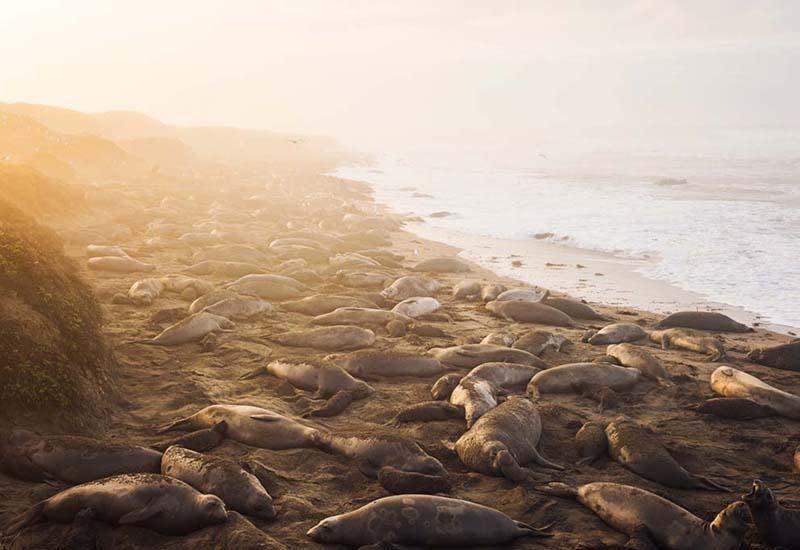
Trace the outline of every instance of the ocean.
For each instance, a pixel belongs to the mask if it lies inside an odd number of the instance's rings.
[[[670,154],[659,151],[588,151],[568,153],[517,148],[513,155],[502,149],[421,147],[398,154],[378,155],[370,162],[341,167],[335,175],[372,183],[376,199],[399,213],[412,213],[425,219],[426,236],[436,238],[436,230],[503,239],[548,241],[562,246],[602,252],[622,259],[647,260],[633,263],[642,275],[700,294],[712,302],[733,305],[758,314],[769,323],[800,328],[800,151],[784,143],[753,155],[749,147],[716,147],[713,152]],[[474,260],[482,257],[465,249],[464,255]],[[632,295],[630,306],[643,307]]]

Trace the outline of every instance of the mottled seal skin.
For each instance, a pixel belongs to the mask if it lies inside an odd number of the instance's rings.
[[[314,317],[326,314],[343,307],[360,307],[378,309],[377,305],[369,300],[361,298],[348,296],[317,294],[294,301],[286,301],[281,303],[281,309]]]
[[[354,307],[343,307],[322,315],[313,318],[309,323],[313,325],[329,326],[338,325],[351,325],[371,327],[384,327],[388,322],[395,321],[400,321],[410,325],[413,322],[411,318],[403,314],[392,311],[377,309]]]
[[[465,281],[458,282],[453,288],[452,295],[454,299],[462,299],[473,298],[480,295],[482,286],[481,282],[473,280],[469,280]]]
[[[716,337],[710,336],[705,333],[691,329],[679,328],[672,328],[670,329],[652,331],[649,335],[650,340],[661,345],[663,350],[669,349],[674,347],[696,352],[706,354],[709,361],[716,362],[727,360],[724,344]]]
[[[570,340],[563,336],[540,330],[533,330],[526,333],[516,339],[512,346],[513,348],[523,350],[540,357],[547,349],[552,349],[557,352],[560,352],[562,348],[571,344]]]
[[[557,309],[563,312],[572,318],[596,320],[606,320],[606,318],[597,312],[588,305],[578,301],[565,298],[545,297],[540,303]]]
[[[227,436],[235,441],[256,447],[275,450],[314,447],[315,443],[314,435],[320,432],[316,429],[294,419],[263,408],[244,405],[211,405],[188,417],[176,420],[158,428],[158,434],[174,430],[194,430],[213,426],[224,420],[227,425]]]
[[[738,550],[749,527],[747,507],[740,501],[730,504],[718,514],[712,522],[706,522],[680,506],[651,492],[636,487],[606,482],[594,482],[574,488],[561,483],[552,483],[538,489],[542,492],[555,496],[575,499],[593,512],[609,526],[630,536],[640,533],[643,526],[658,548],[670,550]]]
[[[384,298],[392,300],[401,301],[408,298],[426,296],[433,296],[443,288],[442,284],[435,280],[424,276],[412,276],[401,277],[393,282],[390,286],[384,289],[381,294]]]
[[[432,297],[413,297],[402,301],[392,308],[392,312],[400,314],[413,319],[429,315],[439,310],[443,306],[439,301]]]
[[[628,389],[633,386],[639,381],[641,374],[638,369],[623,367],[607,363],[573,363],[550,368],[535,375],[527,386],[527,393],[536,400],[542,393],[580,393],[608,388],[615,391]]]
[[[690,311],[683,311],[674,313],[661,320],[656,326],[656,328],[663,328],[678,327],[710,331],[727,332],[753,332],[754,329],[738,322],[723,314],[716,312]]]
[[[306,286],[296,280],[286,276],[267,274],[253,274],[244,276],[226,286],[226,288],[240,294],[253,296],[267,300],[281,301],[299,298]]]
[[[493,283],[482,285],[480,293],[480,298],[482,302],[487,303],[496,300],[506,289],[505,285]]]
[[[549,365],[534,355],[523,350],[489,344],[465,344],[446,348],[432,348],[429,353],[441,362],[454,367],[463,368],[473,368],[483,363],[490,362],[507,362],[524,364],[548,369]]]
[[[235,326],[233,322],[224,317],[205,312],[199,312],[188,317],[168,327],[151,340],[147,340],[140,342],[152,345],[169,346],[174,346],[196,341],[200,340],[208,334],[213,332],[217,332],[231,329]]]
[[[453,391],[458,385],[462,377],[462,374],[450,373],[439,378],[434,384],[431,389],[431,395],[434,400],[448,400]]]
[[[768,407],[759,404],[749,399],[743,398],[730,398],[724,397],[708,399],[694,409],[700,413],[713,415],[722,418],[737,420],[749,420],[768,417],[775,416],[775,412]]]
[[[606,422],[589,421],[584,424],[575,435],[575,442],[578,453],[581,458],[577,464],[590,464],[608,452],[608,439],[605,432]]]
[[[445,273],[460,273],[473,271],[467,263],[455,258],[434,258],[432,259],[424,260],[413,267],[412,270],[418,272]]]
[[[501,332],[491,332],[481,340],[480,344],[485,344],[496,345],[506,347],[511,347],[515,340],[515,338],[512,334]]]
[[[536,405],[526,398],[515,397],[508,400],[486,413],[464,434],[456,442],[455,449],[461,461],[471,470],[493,476],[502,476],[519,483],[530,475],[523,466],[531,462],[549,468],[563,470],[562,466],[543,457],[537,449],[541,435],[542,427],[541,420]]]
[[[227,431],[227,422],[221,421],[210,428],[202,429],[183,435],[150,445],[151,448],[163,453],[169,447],[176,445],[198,452],[206,452],[218,446],[225,438]]]
[[[647,334],[639,325],[632,323],[616,323],[606,326],[583,340],[593,345],[603,345],[616,344],[626,342],[633,342],[647,338]]]
[[[743,398],[751,400],[758,404],[773,410],[776,414],[794,419],[800,419],[800,397],[771,386],[751,375],[728,366],[721,366],[712,373],[710,380],[711,389],[716,393],[725,397]]]
[[[640,476],[668,487],[691,489],[717,490],[728,491],[728,489],[703,476],[691,473],[684,469],[654,437],[635,421],[625,416],[619,416],[608,424],[605,431],[607,437],[609,454],[613,459]]]
[[[92,518],[115,525],[135,525],[168,535],[183,535],[210,525],[224,523],[227,519],[227,512],[221,499],[212,495],[203,495],[179,480],[157,474],[124,474],[82,484],[63,491],[39,503],[14,521],[7,530],[11,535],[28,526],[45,521],[61,523],[71,523],[79,513],[88,510]]]
[[[792,549],[800,548],[800,511],[790,510],[782,506],[769,488],[761,480],[755,480],[749,493],[741,497],[749,510],[754,523],[762,540],[767,543],[770,547]]]
[[[408,376],[425,377],[439,375],[445,370],[440,361],[434,358],[418,355],[387,351],[362,350],[342,357],[338,359],[338,364],[350,374],[366,379],[375,379],[387,377],[399,377]]]
[[[245,297],[234,297],[225,299],[204,308],[202,311],[227,318],[233,320],[245,320],[260,316],[264,316],[271,315],[274,311],[272,304],[264,300]]]
[[[270,519],[276,517],[272,498],[254,475],[235,462],[223,458],[206,455],[178,446],[172,446],[165,451],[161,463],[161,474],[185,482],[203,494],[215,495],[223,501],[227,509],[264,519]]]
[[[251,379],[263,373],[288,381],[292,386],[303,390],[315,392],[314,398],[329,398],[342,391],[351,392],[356,399],[365,398],[373,393],[374,389],[365,382],[355,378],[342,368],[334,365],[316,365],[304,363],[295,364],[281,361],[275,361],[244,375],[239,379]]]
[[[753,350],[747,356],[748,360],[760,364],[783,370],[800,371],[800,339],[796,341],[781,345],[765,348]]]
[[[450,546],[455,547],[500,545],[525,536],[549,536],[541,530],[520,522],[515,521],[501,512],[488,507],[462,500],[430,495],[398,495],[379,499],[351,512],[327,518],[308,531],[307,535],[316,542],[359,547],[383,542],[424,547]]]
[[[144,447],[110,443],[79,436],[41,436],[30,431],[17,429],[12,432],[0,449],[0,463],[9,474],[19,478],[31,481],[61,482],[68,484],[78,484],[118,474],[133,473],[156,473],[160,471],[161,452]]]
[[[389,425],[397,425],[402,423],[415,422],[426,422],[453,419],[463,417],[463,409],[444,401],[428,401],[409,406],[403,409],[396,414],[394,418],[387,423]]]
[[[321,327],[307,330],[291,331],[270,335],[268,339],[285,346],[296,347],[306,347],[330,351],[353,350],[371,346],[375,341],[375,333],[371,330],[356,326],[342,325]]]
[[[622,366],[634,368],[640,370],[643,376],[655,380],[665,380],[669,378],[669,374],[661,363],[657,358],[641,347],[625,343],[609,345],[605,354],[615,359]]]
[[[164,290],[164,285],[158,278],[147,278],[138,281],[133,284],[128,291],[127,296],[132,303],[139,306],[151,305],[161,294]]]
[[[87,265],[90,269],[100,271],[107,271],[123,273],[144,272],[155,271],[156,267],[155,265],[144,263],[129,257],[109,256],[104,257],[94,257],[87,260]]]
[[[540,289],[516,288],[513,289],[505,290],[496,297],[496,300],[501,301],[510,301],[514,300],[519,301],[540,302],[549,295],[549,291]]]
[[[496,316],[511,321],[523,323],[533,323],[557,326],[568,327],[574,326],[574,321],[565,313],[557,309],[539,302],[533,302],[513,300],[505,301],[494,300],[486,304],[486,309]]]
[[[199,312],[205,308],[226,299],[239,297],[241,296],[232,290],[222,289],[218,289],[203,295],[198,298],[191,303],[188,310],[191,315]]]

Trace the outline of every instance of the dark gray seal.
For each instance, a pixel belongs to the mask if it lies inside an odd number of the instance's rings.
[[[781,345],[753,350],[747,354],[747,358],[752,362],[779,369],[793,371],[800,371],[800,339],[796,341]]]
[[[425,422],[454,419],[463,417],[464,413],[462,408],[451,404],[445,401],[429,401],[418,403],[405,408],[398,412],[387,425],[397,425],[402,423],[415,422]]]
[[[710,331],[727,332],[753,332],[754,329],[738,322],[723,314],[716,312],[692,311],[684,311],[674,313],[661,320],[656,326],[656,328],[663,328],[678,327]]]
[[[541,303],[559,310],[563,312],[572,318],[596,320],[608,320],[597,312],[588,305],[582,302],[565,298],[548,297],[541,300]]]
[[[754,480],[750,493],[743,495],[742,499],[749,509],[754,523],[762,540],[771,547],[778,548],[785,548],[791,550],[800,548],[800,511],[790,510],[782,506],[769,488],[761,480]]]
[[[210,525],[224,523],[227,519],[227,512],[221,499],[212,495],[203,495],[182,481],[157,474],[124,474],[82,484],[65,490],[35,505],[27,512],[13,521],[7,530],[11,535],[28,526],[45,521],[61,523],[71,523],[79,513],[86,511],[95,519],[115,525],[134,525],[147,528],[166,535],[183,535]]]
[[[174,445],[178,445],[197,452],[206,452],[218,446],[225,438],[227,430],[227,424],[224,420],[211,427],[195,431],[167,440],[150,445],[151,448],[163,453],[168,448]]]
[[[410,376],[423,377],[439,375],[445,370],[440,361],[435,358],[412,354],[388,351],[381,351],[363,350],[338,358],[338,364],[351,375],[366,379],[377,379],[387,377],[397,377]]]
[[[515,521],[503,513],[488,507],[462,500],[430,495],[402,495],[381,498],[351,512],[327,518],[308,531],[307,535],[316,542],[330,544],[340,544],[357,547],[381,543],[393,543],[423,547],[449,546],[454,547],[500,545],[521,537],[532,536],[549,536],[541,530],[520,522]]]
[[[744,398],[724,397],[709,399],[692,409],[700,413],[713,415],[721,418],[737,420],[749,420],[768,417],[776,415],[775,411],[764,405],[759,404],[752,400]]]
[[[496,316],[511,321],[522,323],[534,323],[565,327],[570,327],[576,325],[571,317],[562,311],[548,305],[538,302],[519,301],[513,300],[505,301],[495,300],[486,304],[486,309]]]

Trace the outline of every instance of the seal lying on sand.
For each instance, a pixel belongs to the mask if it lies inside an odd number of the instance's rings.
[[[263,408],[244,405],[211,405],[188,417],[176,420],[158,428],[156,433],[163,433],[174,430],[189,430],[211,427],[224,420],[227,425],[227,436],[235,441],[256,447],[274,450],[314,447],[315,443],[314,435],[320,433],[317,429],[306,425],[294,419]]]
[[[204,309],[204,308],[230,298],[238,298],[242,296],[231,290],[223,289],[218,289],[203,295],[198,298],[191,303],[188,310],[190,314],[198,313]]]
[[[226,318],[206,312],[202,312],[192,315],[166,328],[158,335],[151,340],[145,340],[140,342],[153,345],[170,346],[178,345],[199,340],[211,333],[231,329],[235,326],[233,322]]]
[[[264,519],[270,519],[276,517],[272,498],[253,474],[231,460],[202,454],[177,446],[172,446],[165,451],[161,464],[161,474],[185,482],[203,494],[215,495],[223,501],[227,509]]]
[[[518,300],[501,301],[495,300],[486,304],[485,308],[496,316],[515,322],[544,324],[556,326],[569,327],[574,326],[573,320],[565,313],[557,309],[539,302],[518,301]]]
[[[227,519],[227,512],[221,499],[212,495],[203,495],[182,481],[157,474],[125,474],[90,482],[67,489],[39,503],[14,521],[7,530],[11,535],[28,526],[48,520],[59,523],[71,523],[79,513],[88,509],[94,519],[117,525],[135,525],[147,528],[166,535],[183,535],[210,525],[224,523]]]
[[[605,432],[606,423],[597,421],[592,421],[584,423],[575,436],[575,443],[578,453],[581,458],[577,464],[590,464],[600,457],[607,454],[608,448],[608,439]]]
[[[264,273],[263,269],[257,265],[251,263],[241,262],[234,262],[215,260],[206,260],[194,264],[181,271],[195,275],[212,275],[228,277],[241,277],[247,275]]]
[[[721,366],[712,373],[710,380],[711,389],[716,393],[725,397],[732,397],[748,399],[772,410],[779,415],[794,419],[800,419],[800,397],[786,392],[771,386],[751,375],[728,366]]]
[[[470,280],[460,282],[453,287],[452,296],[456,299],[465,299],[477,297],[481,292],[482,285],[480,281]]]
[[[442,307],[441,303],[433,297],[413,297],[402,301],[392,308],[393,312],[406,316],[413,319],[434,313]]]
[[[436,400],[418,403],[404,408],[395,415],[386,425],[396,425],[409,422],[426,422],[442,420],[446,420],[463,417],[464,413],[462,408],[444,401]]]
[[[645,377],[656,380],[664,380],[669,379],[669,374],[657,358],[641,347],[625,343],[609,345],[606,351],[607,355],[617,360],[620,364],[624,366],[638,369]]]
[[[480,300],[485,303],[487,303],[496,300],[498,296],[502,294],[506,289],[505,285],[494,283],[489,283],[483,285],[481,289],[480,296]]]
[[[784,370],[800,371],[800,339],[796,341],[781,345],[766,348],[756,349],[747,354],[748,360],[760,364]]]
[[[792,510],[783,507],[768,487],[761,480],[754,480],[750,493],[743,495],[742,499],[749,509],[751,516],[761,538],[769,547],[776,548],[795,549],[800,548],[800,511]]]
[[[139,306],[150,305],[164,292],[164,286],[160,279],[154,278],[147,278],[138,281],[133,284],[128,291],[127,296],[132,303]]]
[[[100,271],[107,271],[123,273],[143,272],[156,271],[156,265],[144,263],[129,257],[109,256],[104,257],[95,257],[91,258],[87,261],[87,265],[90,269]]]
[[[206,307],[201,311],[224,317],[233,320],[246,320],[254,317],[261,316],[271,315],[274,311],[272,304],[266,301],[260,299],[247,297],[232,297],[220,301]]]
[[[532,462],[550,468],[562,470],[563,467],[545,458],[536,450],[541,436],[542,424],[536,405],[526,398],[516,397],[508,400],[483,415],[455,444],[455,449],[461,461],[472,470],[489,475],[504,476],[515,482],[523,481],[529,475],[523,465]]]
[[[480,342],[480,344],[488,344],[501,346],[506,347],[511,347],[515,340],[515,338],[513,334],[502,332],[493,332],[486,335]]]
[[[413,271],[420,272],[447,273],[466,272],[473,271],[467,263],[455,258],[432,258],[434,259],[425,260],[419,263],[412,268]]]
[[[678,327],[710,331],[727,332],[753,332],[753,329],[743,324],[739,323],[727,316],[716,312],[692,311],[682,311],[670,315],[660,321],[655,328],[663,328]]]
[[[452,546],[459,547],[500,545],[521,537],[532,536],[549,536],[541,530],[520,522],[515,521],[501,512],[488,507],[462,500],[430,495],[400,495],[381,498],[354,511],[325,519],[308,531],[307,535],[316,542],[359,547],[383,542],[423,547]]]
[[[373,327],[382,327],[392,321],[400,321],[410,325],[413,322],[411,318],[397,312],[387,310],[355,307],[343,307],[322,315],[314,317],[310,322],[313,325],[333,326],[336,325],[351,325]]]
[[[516,288],[502,291],[496,298],[497,301],[519,301],[540,302],[549,295],[549,291],[541,289]]]
[[[523,350],[488,344],[465,344],[446,348],[432,348],[429,353],[443,363],[460,368],[473,368],[483,363],[490,362],[504,362],[517,363],[535,366],[539,368],[548,368],[549,365],[534,355]]]
[[[532,330],[517,338],[511,347],[523,350],[540,357],[547,349],[552,349],[559,353],[563,347],[571,344],[570,340],[563,336],[545,331],[541,330]]]
[[[632,323],[615,323],[607,326],[596,332],[588,333],[584,337],[583,341],[587,342],[593,345],[603,345],[616,344],[626,342],[633,342],[647,338],[647,334],[639,325]]]
[[[287,301],[280,304],[283,310],[316,317],[344,307],[358,307],[378,309],[376,304],[366,299],[357,297],[334,295],[317,294],[294,301]]]
[[[661,345],[664,350],[674,347],[685,349],[699,353],[704,353],[708,355],[708,360],[714,362],[727,360],[726,354],[723,343],[717,338],[692,329],[678,328],[671,328],[671,329],[652,331],[649,335],[650,340]]]
[[[625,416],[619,416],[610,422],[605,430],[608,442],[608,450],[611,457],[630,470],[645,478],[669,487],[688,489],[729,490],[707,478],[690,472],[683,468],[657,440],[635,421]]]
[[[451,373],[442,376],[435,382],[431,389],[431,395],[434,400],[448,400],[453,391],[458,385],[462,377],[462,374]]]
[[[623,390],[632,387],[639,381],[641,374],[638,369],[623,367],[607,363],[572,363],[551,368],[534,375],[527,387],[527,392],[534,400],[544,393],[578,393],[606,388],[613,390]]]
[[[636,487],[606,482],[594,482],[574,488],[561,483],[552,483],[538,489],[542,492],[550,495],[575,499],[593,512],[611,527],[630,536],[640,533],[643,526],[657,547],[667,550],[738,550],[749,527],[747,509],[743,502],[734,502],[724,509],[709,523],[670,501],[648,491]]]
[[[143,447],[103,442],[89,438],[77,436],[42,436],[26,430],[15,429],[0,448],[0,465],[10,474],[21,479],[32,481],[59,482],[70,484],[78,484],[118,474],[131,473],[158,473],[160,469],[161,452]]]
[[[178,445],[187,449],[199,452],[206,452],[218,446],[225,438],[227,431],[227,424],[224,420],[209,428],[206,428],[189,433],[150,445],[150,448],[154,449],[162,453],[168,448],[174,445]]]
[[[86,247],[86,254],[87,258],[102,257],[109,257],[113,256],[120,257],[129,257],[128,253],[119,246],[111,245],[95,245],[91,244]]]
[[[270,335],[268,339],[285,346],[296,347],[306,347],[330,351],[348,350],[364,348],[372,345],[375,341],[375,334],[371,330],[353,326],[340,325],[323,327],[301,331],[291,331]]]
[[[563,312],[572,318],[598,320],[606,320],[606,318],[594,310],[586,304],[578,301],[565,298],[548,297],[542,299],[540,303],[557,309]]]
[[[351,375],[366,379],[373,379],[387,377],[417,376],[422,377],[439,375],[445,370],[440,361],[434,358],[418,355],[388,351],[382,351],[362,350],[337,358],[337,363]]]
[[[709,414],[723,418],[738,420],[749,420],[773,416],[777,413],[768,407],[761,405],[750,399],[743,398],[724,397],[708,399],[703,403],[695,407],[690,407],[698,412],[704,414]]]
[[[388,287],[381,292],[382,296],[387,299],[400,301],[414,297],[433,296],[443,288],[442,284],[435,280],[424,276],[404,276],[396,280]]]

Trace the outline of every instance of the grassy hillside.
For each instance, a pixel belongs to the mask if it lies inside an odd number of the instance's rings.
[[[47,214],[58,214],[68,212],[73,212],[81,206],[81,194],[77,187],[63,183],[57,180],[46,176],[38,170],[26,165],[4,163],[0,162],[0,198],[22,210],[32,216],[37,217]],[[56,160],[50,157],[51,169],[55,171],[58,167]],[[43,162],[48,161],[48,157],[41,156],[38,161]]]

